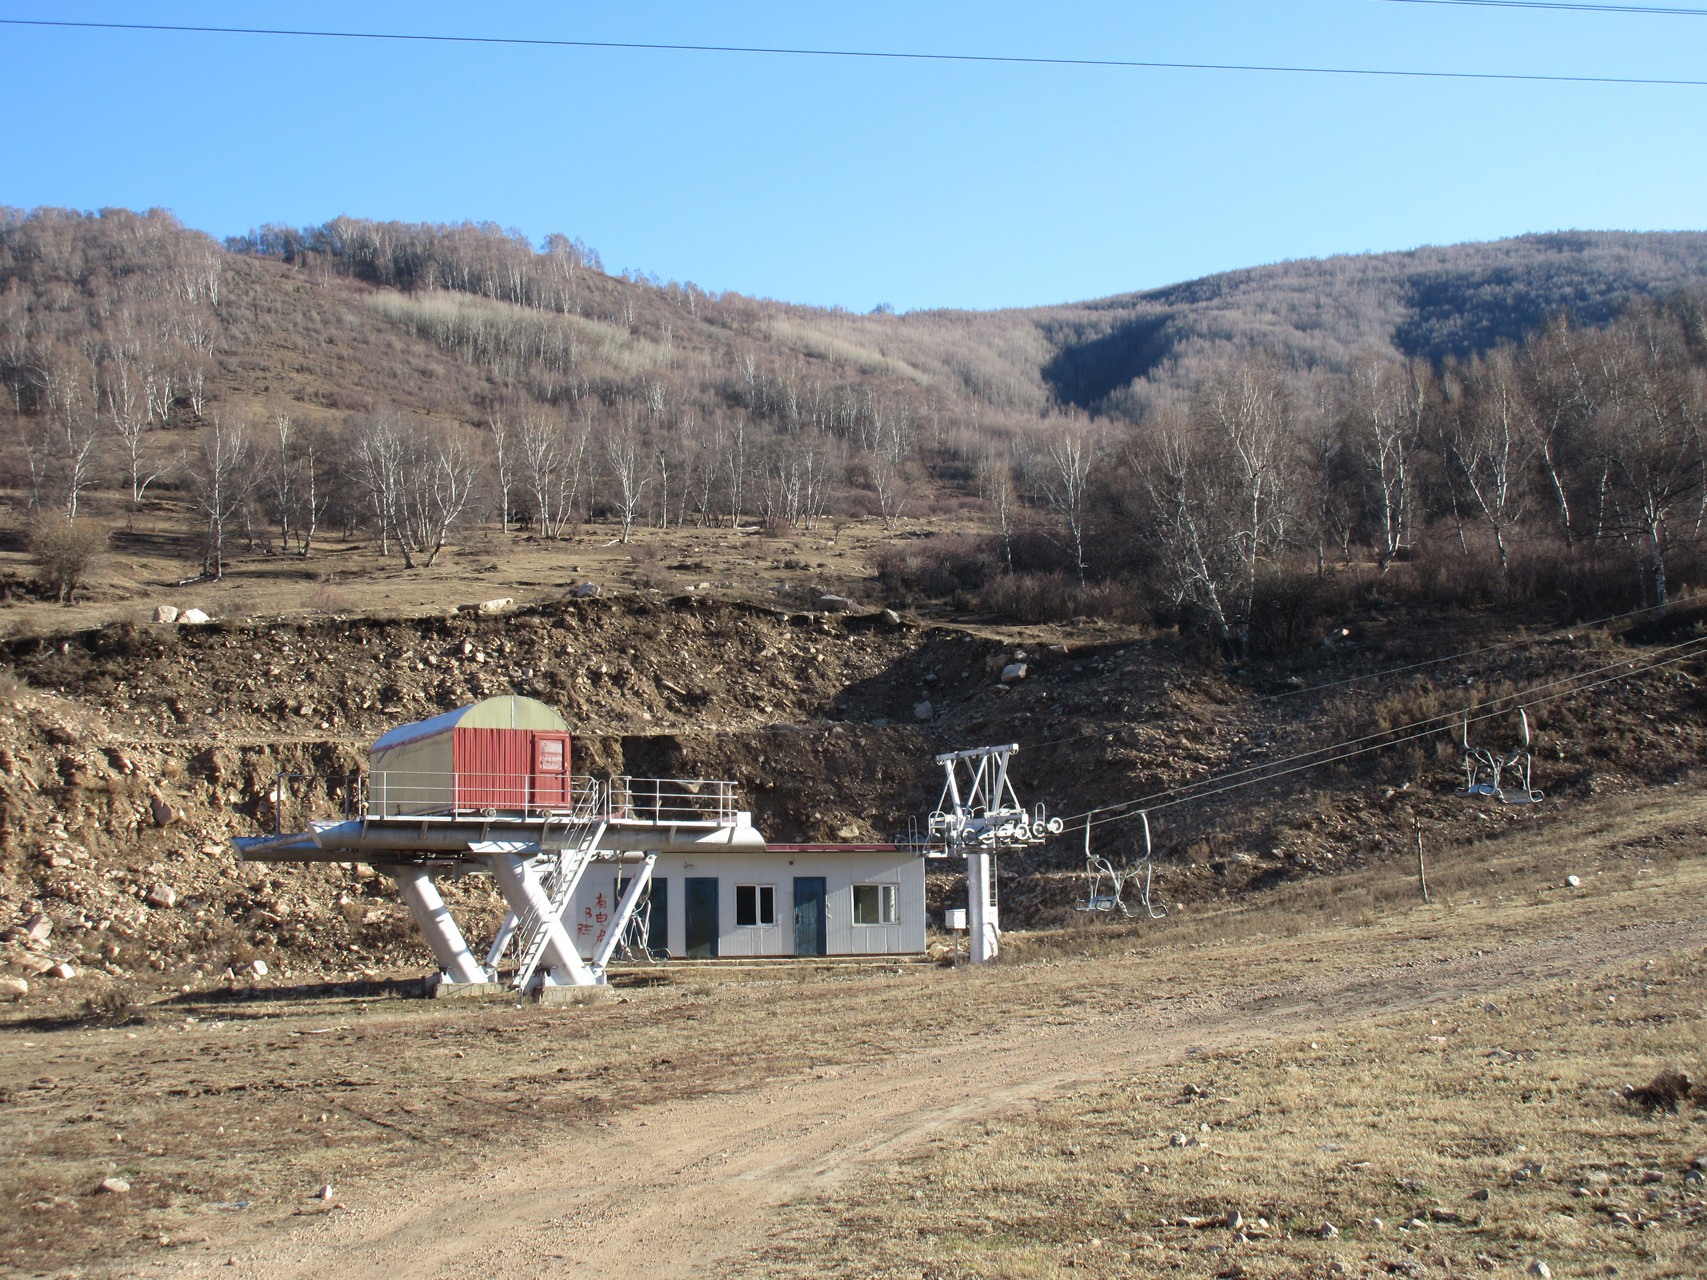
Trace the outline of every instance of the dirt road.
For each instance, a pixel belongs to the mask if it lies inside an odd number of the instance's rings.
[[[1153,1003],[1110,1013],[1050,1017],[981,1034],[973,1030],[860,1067],[767,1081],[752,1091],[638,1108],[596,1130],[597,1139],[560,1141],[533,1156],[447,1183],[425,1167],[393,1203],[356,1204],[278,1237],[264,1252],[239,1256],[231,1275],[269,1279],[389,1276],[390,1280],[436,1277],[689,1276],[717,1262],[732,1263],[766,1240],[768,1210],[783,1202],[820,1192],[872,1165],[902,1157],[937,1130],[1205,1049],[1310,1033],[1389,1012],[1569,979],[1707,945],[1707,916],[1692,915],[1447,956],[1391,969]],[[1141,961],[1129,961],[1135,989],[1143,985]]]

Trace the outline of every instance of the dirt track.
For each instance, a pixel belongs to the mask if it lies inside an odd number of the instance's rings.
[[[231,1274],[256,1278],[542,1276],[688,1276],[764,1244],[771,1207],[821,1191],[871,1165],[901,1157],[938,1129],[1204,1049],[1312,1032],[1380,1014],[1571,978],[1707,945],[1707,914],[1598,930],[1358,974],[1333,974],[1280,987],[1255,986],[1186,1002],[1165,1000],[1115,1013],[1027,1018],[989,1035],[967,1032],[860,1067],[768,1081],[753,1091],[639,1108],[610,1121],[597,1141],[561,1141],[532,1157],[444,1186],[424,1167],[392,1204],[359,1204],[281,1236],[262,1253],[240,1255]],[[1135,983],[1142,981],[1142,961],[1126,961]]]

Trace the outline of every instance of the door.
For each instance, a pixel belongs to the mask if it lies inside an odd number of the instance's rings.
[[[531,804],[536,807],[554,808],[566,808],[570,805],[567,740],[562,737],[536,736],[533,741]]]
[[[795,877],[793,881],[794,891],[794,954],[798,956],[822,956],[826,954],[826,879],[822,877]]]
[[[718,904],[718,879],[706,877],[690,877],[685,879],[684,914],[686,953],[688,959],[717,958],[720,927]]]

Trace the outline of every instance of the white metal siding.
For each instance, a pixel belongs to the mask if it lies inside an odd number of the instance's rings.
[[[902,853],[835,852],[818,854],[764,853],[668,855],[659,857],[653,875],[668,878],[668,948],[675,959],[686,956],[686,878],[718,879],[719,957],[793,956],[794,877],[823,877],[826,882],[826,948],[828,955],[898,955],[923,953],[926,943],[924,860]],[[613,862],[596,862],[589,868],[577,893],[568,929],[584,956],[590,957],[605,923],[598,918],[615,914],[617,869]],[[885,883],[897,885],[897,924],[856,927],[853,923],[853,886]],[[735,886],[744,884],[776,886],[776,925],[736,927]],[[633,875],[637,862],[624,863],[622,875]]]

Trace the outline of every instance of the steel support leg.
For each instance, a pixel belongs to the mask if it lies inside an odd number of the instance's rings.
[[[445,981],[457,983],[485,983],[487,976],[468,946],[455,921],[433,883],[426,868],[410,865],[392,865],[377,868],[396,881],[401,899],[408,905],[415,922],[441,967]]]
[[[999,946],[999,919],[997,906],[994,857],[989,853],[975,852],[967,854],[968,916],[970,958],[973,963],[985,963],[995,959]]]
[[[567,985],[584,986],[598,985],[595,976],[582,959],[552,905],[549,897],[530,869],[528,858],[516,853],[493,853],[485,856],[500,890],[514,913],[520,918],[533,914],[550,932],[543,956],[544,963],[552,968],[555,980]]]
[[[643,863],[628,884],[620,901],[608,932],[595,950],[592,965],[593,971],[602,978],[610,957],[615,951],[641,897],[648,887],[658,854],[648,852]]]

